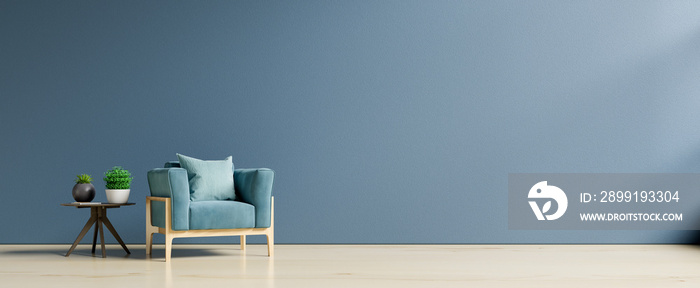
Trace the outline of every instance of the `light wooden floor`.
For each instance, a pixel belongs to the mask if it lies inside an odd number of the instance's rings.
[[[80,245],[69,258],[63,256],[70,245],[0,245],[0,287],[266,287],[597,287],[700,287],[700,248],[680,245],[277,245],[275,258],[267,258],[265,245],[250,245],[245,253],[241,253],[237,245],[174,245],[172,263],[163,263],[163,245],[154,245],[153,258],[146,257],[143,246],[131,244],[132,255],[126,257],[120,246],[108,245],[106,259],[91,254],[88,245]]]

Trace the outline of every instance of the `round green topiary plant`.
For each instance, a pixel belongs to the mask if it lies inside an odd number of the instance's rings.
[[[106,172],[103,179],[106,184],[106,189],[130,189],[130,184],[133,179],[129,171],[119,166],[116,166]]]

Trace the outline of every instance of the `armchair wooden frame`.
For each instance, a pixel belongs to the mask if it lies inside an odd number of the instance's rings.
[[[151,256],[153,237],[153,233],[159,233],[165,235],[165,261],[168,262],[171,258],[172,242],[174,238],[193,237],[233,236],[240,236],[240,244],[241,250],[245,250],[246,246],[246,235],[266,235],[267,239],[267,244],[268,256],[272,257],[274,254],[274,197],[271,197],[271,220],[270,227],[266,228],[252,228],[230,229],[194,230],[178,231],[172,229],[171,199],[167,197],[160,197],[148,196],[146,199],[146,254]],[[160,201],[165,202],[165,228],[153,226],[151,220],[151,201]]]

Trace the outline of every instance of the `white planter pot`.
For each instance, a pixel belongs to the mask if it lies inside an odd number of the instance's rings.
[[[114,204],[123,204],[128,202],[129,195],[130,193],[130,189],[106,189],[106,194],[108,202]]]

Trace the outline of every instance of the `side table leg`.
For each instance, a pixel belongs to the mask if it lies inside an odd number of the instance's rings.
[[[103,223],[121,245],[125,251],[129,254],[131,254],[127,247],[116,231],[107,217],[105,213],[102,218]]]
[[[97,238],[99,227],[99,226],[95,220],[94,234],[93,232],[92,250],[91,253],[94,254],[95,252]],[[91,214],[95,216],[93,217],[97,217],[97,207],[91,207]]]
[[[97,224],[100,228],[99,230],[101,246],[102,258],[106,258],[106,252],[104,238],[104,229],[102,226],[102,216],[105,208],[103,207],[99,207],[101,208],[98,212],[98,217]]]
[[[96,215],[91,215],[90,219],[87,222],[78,236],[69,250],[65,256],[66,257],[68,257],[74,250],[80,241],[85,235],[89,230],[93,223],[95,223],[97,219]]]

